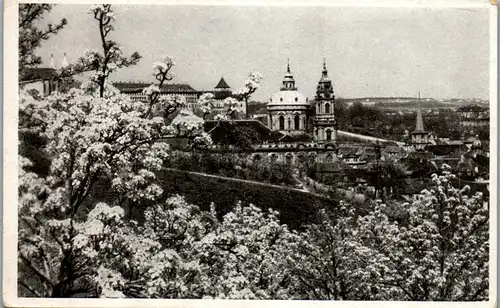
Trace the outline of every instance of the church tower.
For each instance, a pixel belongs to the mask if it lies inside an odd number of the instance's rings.
[[[431,137],[429,132],[426,132],[424,128],[422,115],[420,103],[420,93],[419,91],[418,102],[417,114],[416,123],[416,129],[411,134],[411,142],[414,148],[414,149],[419,151],[424,150],[425,147],[431,143]]]
[[[334,113],[334,106],[335,98],[331,80],[329,79],[325,61],[323,61],[323,66],[322,75],[317,87],[315,107],[315,119],[313,123],[314,129],[313,135],[315,141],[322,143],[327,142],[334,142],[337,137],[337,124]]]

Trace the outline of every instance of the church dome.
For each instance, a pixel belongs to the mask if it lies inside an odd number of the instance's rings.
[[[293,91],[280,91],[273,94],[269,103],[269,105],[303,105],[307,106],[308,102],[306,101],[306,97],[301,93],[295,90],[291,90]]]

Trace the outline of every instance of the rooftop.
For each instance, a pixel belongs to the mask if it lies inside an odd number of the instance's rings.
[[[224,79],[222,76],[219,82],[216,86],[215,89],[230,89],[230,87]]]
[[[20,71],[19,81],[21,82],[25,82],[41,80],[51,79],[57,76],[57,72],[55,69],[51,68],[25,68]]]
[[[117,82],[112,84],[122,92],[128,93],[139,92],[148,87],[153,83],[141,82]],[[171,84],[163,84],[161,88],[161,92],[175,92],[199,92],[194,89],[188,84],[177,84],[173,83]]]

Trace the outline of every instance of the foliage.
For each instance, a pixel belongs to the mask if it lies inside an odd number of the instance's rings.
[[[162,194],[162,188],[155,183],[155,172],[161,169],[170,149],[164,138],[181,133],[187,134],[197,146],[211,140],[205,135],[197,135],[201,119],[181,114],[170,124],[162,117],[151,115],[152,106],[161,105],[165,103],[154,97],[146,102],[136,102],[121,94],[103,78],[124,62],[123,57],[109,54],[111,49],[118,50],[116,43],[105,42],[103,46],[105,50],[98,70],[101,74],[94,75],[78,89],[74,88],[66,93],[56,92],[42,100],[38,100],[24,91],[20,92],[20,114],[22,118],[20,130],[40,134],[47,142],[42,151],[50,161],[50,168],[46,177],[24,171],[23,166],[31,164],[22,157],[19,192],[19,261],[27,272],[20,276],[19,284],[35,296],[67,297],[77,294],[83,289],[88,290],[88,284],[97,274],[111,270],[103,267],[112,259],[109,252],[104,253],[102,260],[88,261],[94,257],[94,252],[80,251],[83,247],[79,236],[93,236],[97,233],[87,234],[88,228],[93,232],[114,231],[104,237],[110,237],[109,250],[116,242],[125,241],[120,232],[123,223],[120,219],[128,210],[156,199]],[[97,183],[103,179],[109,182],[114,198],[109,205],[93,203],[92,193]],[[98,19],[101,32],[109,32],[113,16],[109,6],[105,5],[91,10]],[[31,281],[36,278],[38,282],[36,291],[24,278]],[[103,230],[91,229],[101,224],[92,220],[99,219],[103,222]],[[104,245],[98,236],[93,245]],[[167,74],[159,68],[158,73],[167,78]],[[164,66],[170,65],[168,57]],[[109,226],[104,224],[112,219]]]
[[[248,79],[247,79],[242,87],[234,91],[233,94],[236,98],[237,100],[241,101],[245,101],[246,118],[247,116],[248,118],[248,102],[251,96],[254,92],[260,88],[260,84],[263,78],[261,74],[256,72],[253,72],[249,74]]]
[[[402,205],[408,214],[408,221],[404,225],[390,220],[385,213],[386,205],[378,203],[369,214],[355,218],[352,211],[347,215],[336,218],[324,214],[322,223],[309,226],[305,234],[306,240],[296,241],[298,247],[292,250],[301,252],[291,260],[287,267],[297,272],[297,281],[303,293],[299,297],[321,299],[413,300],[428,301],[432,300],[456,301],[486,300],[488,296],[488,211],[484,206],[482,195],[467,196],[467,188],[461,190],[453,187],[449,182],[454,176],[445,168],[440,175],[433,175],[433,188],[422,192],[414,203]]]
[[[37,141],[51,163],[46,175],[34,174],[31,162],[20,155],[18,198],[18,283],[20,296],[49,297],[101,297],[285,299],[390,300],[416,300],[467,301],[488,299],[489,212],[481,192],[471,196],[468,187],[456,188],[452,185],[455,178],[445,164],[441,173],[432,175],[432,186],[418,194],[414,202],[399,205],[404,219],[398,220],[389,216],[387,206],[379,201],[365,214],[356,213],[352,204],[334,201],[284,187],[194,175],[165,169],[164,164],[172,153],[164,139],[177,135],[189,138],[195,147],[206,145],[211,139],[202,133],[203,119],[183,110],[184,102],[176,97],[161,98],[155,85],[147,88],[148,99],[144,102],[132,101],[107,83],[106,78],[116,68],[133,64],[137,57],[125,58],[110,51],[118,49],[116,44],[105,40],[114,16],[108,4],[91,10],[99,24],[104,52],[96,57],[97,72],[79,88],[74,88],[65,93],[56,92],[44,99],[32,96],[24,91],[20,93],[20,128],[28,138],[44,137]],[[264,160],[247,164],[242,158],[238,172],[249,171],[281,181],[287,180],[287,166],[270,165]],[[167,56],[153,66],[160,85],[171,77],[172,59]],[[107,192],[95,188],[100,182],[109,184]],[[175,114],[170,124],[164,116]],[[189,194],[185,199],[177,193]]]
[[[44,15],[52,10],[53,5],[49,4],[43,4],[21,3],[19,6],[19,15],[18,19],[19,23],[19,68],[20,70],[27,67],[34,67],[42,63],[41,58],[35,54],[36,49],[40,47],[42,42],[49,39],[51,36],[56,34],[67,25],[67,20],[63,18],[58,24],[48,24],[46,28],[40,29],[39,26],[39,22],[43,19]]]
[[[213,153],[209,152],[193,153],[173,152],[170,156],[166,165],[172,168],[189,171],[199,172],[262,182],[280,185],[292,185],[297,183],[293,179],[294,168],[287,164],[275,162],[271,163],[269,159],[255,160],[251,161],[247,154],[227,153]]]

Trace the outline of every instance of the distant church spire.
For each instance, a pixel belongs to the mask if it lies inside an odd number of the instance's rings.
[[[290,70],[290,62],[288,57],[287,59],[287,73],[291,73]]]
[[[55,62],[53,54],[51,54],[50,62],[49,67],[53,69],[57,68],[55,66]]]
[[[423,132],[425,131],[424,128],[422,115],[420,101],[420,92],[419,90],[418,97],[418,106],[417,111],[416,128],[415,132]]]
[[[323,70],[326,71],[326,61],[324,57],[323,60]]]
[[[69,65],[67,60],[66,53],[64,53],[64,57],[62,61],[61,67],[64,68],[65,68]]]

